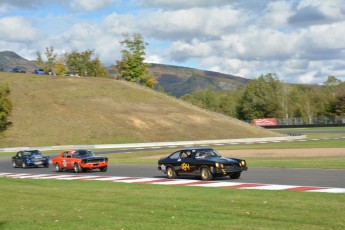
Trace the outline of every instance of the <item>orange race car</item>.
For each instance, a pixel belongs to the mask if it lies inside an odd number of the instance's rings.
[[[107,157],[97,156],[90,150],[80,149],[76,150],[67,150],[62,152],[59,156],[52,159],[52,163],[55,167],[58,172],[60,172],[67,169],[73,169],[75,173],[79,173],[87,170],[96,169],[100,169],[101,172],[106,172],[107,170],[108,163],[108,159]]]

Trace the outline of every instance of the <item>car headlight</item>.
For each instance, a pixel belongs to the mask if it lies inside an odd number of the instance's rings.
[[[239,164],[241,166],[247,165],[246,164],[246,163],[243,159]]]
[[[218,168],[224,168],[224,165],[220,163],[216,162],[218,163],[215,163],[215,166]]]

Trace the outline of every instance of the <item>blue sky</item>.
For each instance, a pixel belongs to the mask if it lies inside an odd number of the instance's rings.
[[[94,50],[105,66],[113,64],[121,58],[121,48],[122,33],[140,33],[149,44],[146,50],[146,62],[176,65],[214,71],[252,79],[266,73],[275,73],[283,81],[289,83],[324,83],[329,75],[345,81],[345,0],[228,0],[63,0],[0,0],[0,51],[10,50],[29,60],[35,60],[37,50],[43,53],[46,47],[52,46],[59,55],[76,50],[81,51]]]

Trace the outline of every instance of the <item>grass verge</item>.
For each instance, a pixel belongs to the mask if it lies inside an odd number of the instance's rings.
[[[320,229],[345,229],[345,220],[340,216],[345,216],[345,194],[335,194],[308,193],[289,191],[264,191],[212,188],[188,187],[156,185],[144,185],[90,181],[69,181],[20,179],[0,178],[1,187],[0,194],[1,210],[0,223],[0,229],[124,229],[210,229],[214,228],[223,229]]]

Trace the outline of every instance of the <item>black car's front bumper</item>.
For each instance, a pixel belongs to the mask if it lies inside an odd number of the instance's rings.
[[[215,175],[229,175],[233,173],[239,172],[246,171],[248,170],[247,166],[224,166],[223,168],[219,167],[212,167],[211,172]]]

